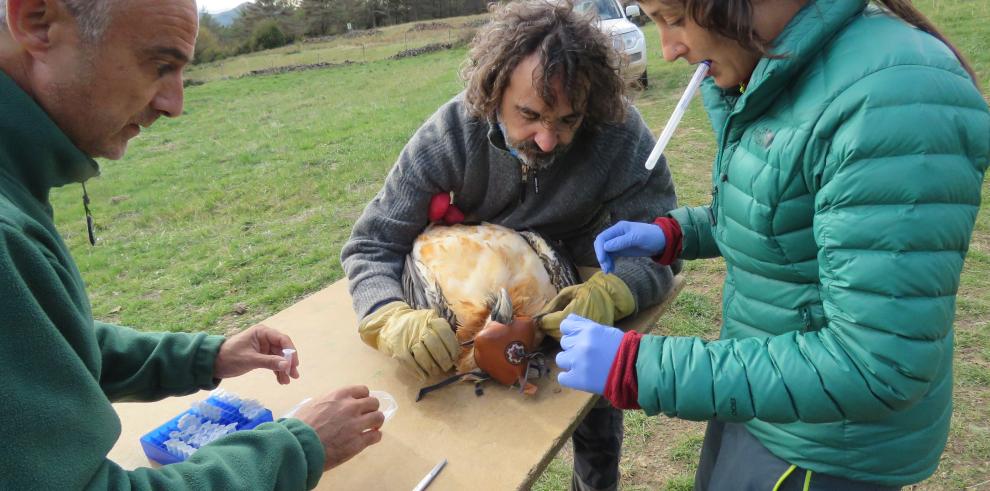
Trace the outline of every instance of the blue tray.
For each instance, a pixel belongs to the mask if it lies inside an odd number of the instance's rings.
[[[189,414],[200,415],[194,409],[190,409],[178,415],[164,424],[141,437],[140,442],[147,457],[158,464],[165,465],[182,461],[186,458],[170,453],[163,444],[170,439],[169,434],[173,431],[178,431],[178,422],[184,415]],[[273,416],[270,410],[264,409],[259,416],[251,420],[246,419],[237,408],[211,396],[204,402],[221,409],[221,419],[214,422],[224,425],[232,423],[237,423],[236,431],[249,430],[263,423],[273,421]]]

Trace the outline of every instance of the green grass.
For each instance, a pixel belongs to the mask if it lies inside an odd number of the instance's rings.
[[[702,448],[703,436],[695,435],[682,435],[680,439],[674,443],[669,455],[671,460],[696,465]]]
[[[422,30],[414,30],[416,23],[391,26],[380,29],[376,34],[356,36],[336,36],[329,39],[312,42],[301,42],[276,49],[258,52],[205,64],[192,66],[185,74],[189,80],[208,81],[241,76],[251,71],[290,65],[355,62],[362,63],[377,61],[391,57],[403,50],[417,48],[436,43],[456,43],[466,37],[470,37],[476,29],[470,23],[485,18],[487,14],[429,21],[424,24],[435,22],[449,24],[449,28]],[[373,31],[356,31],[369,33]]]
[[[399,149],[431,112],[460,89],[451,69],[465,56],[463,50],[424,57],[241,80],[217,81],[187,91],[186,115],[178,120],[162,122],[135,142],[126,160],[102,163],[103,175],[89,186],[100,244],[94,248],[84,244],[78,189],[61,190],[55,194],[59,225],[70,244],[89,285],[96,317],[148,329],[223,331],[246,326],[286,307],[296,300],[342,277],[338,254],[355,219],[380,186]]]
[[[95,248],[87,245],[79,185],[53,192],[57,220],[88,284],[96,318],[144,329],[225,332],[248,327],[342,277],[338,255],[355,219],[378,189],[406,140],[435,109],[462,88],[455,74],[466,53],[463,48],[397,61],[384,60],[404,48],[407,25],[388,29],[374,49],[366,42],[367,63],[279,75],[222,80],[232,75],[270,66],[357,58],[353,40],[305,44],[226,61],[221,75],[219,64],[198,66],[189,77],[211,82],[187,90],[186,113],[180,120],[161,122],[134,142],[126,160],[103,163],[103,176],[88,185],[101,243]],[[990,216],[985,199],[962,278],[956,327],[954,416],[949,441],[936,474],[917,489],[958,489],[990,481],[990,428],[985,405],[990,397]],[[690,489],[704,425],[632,412],[627,414],[622,489]],[[687,263],[688,286],[656,329],[662,334],[717,337],[724,263],[716,260]],[[714,145],[709,123],[695,100],[667,151],[682,204],[707,204]],[[990,3],[983,0],[918,0],[918,4],[971,59],[986,87],[990,86]],[[650,54],[651,89],[636,95],[636,103],[653,130],[661,129],[692,72],[684,63],[668,64],[660,60],[656,30],[646,25]],[[568,451],[551,464],[535,488],[544,491],[566,489],[571,477]],[[438,30],[422,34],[446,36]],[[463,19],[447,20],[456,27]]]
[[[557,458],[551,462],[541,478],[533,487],[533,491],[547,491],[567,489],[571,482],[571,467],[562,459]]]

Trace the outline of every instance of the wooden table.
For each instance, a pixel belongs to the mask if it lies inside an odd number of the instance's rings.
[[[345,280],[341,280],[264,321],[268,325],[289,334],[299,350],[301,378],[284,387],[277,384],[269,371],[257,371],[223,382],[221,387],[243,397],[258,399],[278,417],[305,398],[318,395],[345,385],[362,384],[391,393],[399,404],[396,414],[383,426],[383,441],[324,475],[317,490],[410,490],[444,457],[449,462],[430,487],[430,491],[474,489],[527,489],[536,481],[598,397],[561,387],[556,380],[557,367],[552,368],[551,375],[536,382],[540,391],[530,398],[493,382],[484,384],[484,396],[476,397],[472,383],[458,383],[428,394],[421,402],[413,402],[422,383],[401,370],[397,363],[362,343],[356,331],[357,322]],[[208,396],[206,392],[150,403],[120,403],[114,405],[122,421],[122,435],[108,457],[126,469],[151,466],[140,446],[139,437]],[[683,287],[683,278],[677,277],[673,294],[662,304],[642,312],[635,318],[619,325],[644,329],[653,325]]]

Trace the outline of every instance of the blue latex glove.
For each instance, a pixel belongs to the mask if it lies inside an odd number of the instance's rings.
[[[556,357],[556,363],[564,371],[559,374],[558,380],[561,385],[578,390],[599,394],[603,394],[611,367],[619,349],[624,334],[621,330],[603,325],[571,313],[561,324],[562,337],[560,343],[563,350]]]
[[[664,250],[666,239],[662,229],[657,224],[621,221],[601,232],[595,239],[594,246],[598,262],[602,270],[607,273],[612,273],[614,269],[612,257],[651,257],[661,254]]]

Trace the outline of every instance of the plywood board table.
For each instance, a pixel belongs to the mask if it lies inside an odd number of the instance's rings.
[[[556,366],[549,377],[539,379],[537,395],[529,397],[490,381],[481,397],[475,395],[472,383],[458,383],[430,393],[421,402],[413,402],[422,383],[402,371],[397,363],[360,342],[345,280],[338,281],[263,322],[290,335],[299,350],[301,378],[284,387],[277,384],[271,372],[257,371],[223,382],[221,387],[244,397],[258,399],[278,417],[305,398],[322,394],[344,385],[359,384],[391,393],[398,401],[398,410],[382,429],[384,439],[358,456],[324,475],[317,490],[410,490],[444,457],[449,463],[430,486],[430,490],[496,490],[529,489],[550,462],[596,400],[595,396],[561,387],[556,380]],[[152,403],[122,403],[114,405],[122,420],[122,435],[108,457],[126,469],[151,466],[139,444],[140,436],[188,408],[192,402],[208,397],[208,391]],[[675,290],[663,304],[647,310],[622,325],[643,329],[654,324],[683,286],[682,278],[677,278]]]

